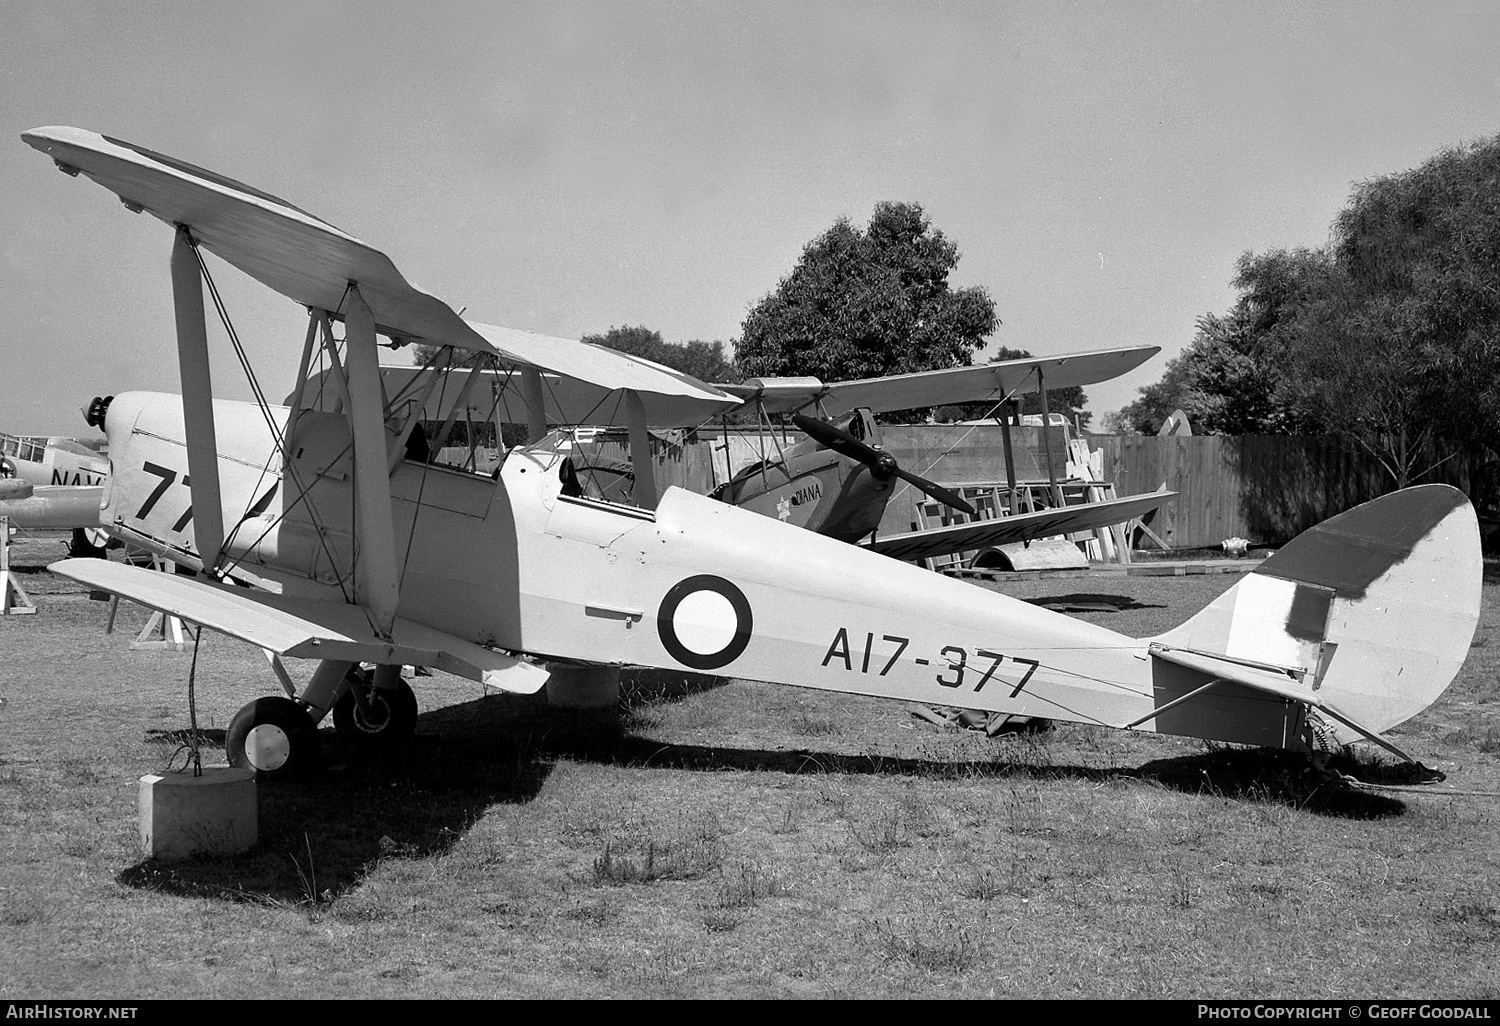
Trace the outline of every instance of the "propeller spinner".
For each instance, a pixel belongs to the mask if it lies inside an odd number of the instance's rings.
[[[959,510],[971,516],[976,514],[974,507],[954,491],[901,468],[890,453],[876,446],[870,445],[826,421],[794,413],[792,418],[795,425],[819,443],[840,454],[868,466],[877,478],[884,480],[895,477],[911,484],[930,497],[953,509]]]

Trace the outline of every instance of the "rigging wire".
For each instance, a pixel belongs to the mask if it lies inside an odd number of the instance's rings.
[[[938,463],[948,455],[982,424],[975,423],[966,425],[967,430],[956,438],[942,442],[937,456],[931,459],[927,465],[919,472],[921,476],[927,476]],[[996,411],[1016,397],[1020,386],[1018,385],[995,402],[978,420],[982,422],[994,415]],[[908,482],[903,482],[902,486],[893,493],[888,501],[893,501],[913,486]]]
[[[270,407],[207,263],[195,238],[188,232],[188,239],[213,302],[272,438],[273,454],[280,453],[285,473],[291,476],[298,493],[298,499],[278,516],[242,555],[228,560],[221,569],[221,574],[226,574],[242,563],[245,555],[265,538],[299,503],[306,502],[310,518],[313,522],[321,547],[331,566],[337,568],[338,562],[327,544],[327,528],[319,521],[317,513],[288,456],[282,431],[270,413]],[[255,505],[268,497],[269,492],[244,510],[225,540],[225,549],[237,535],[242,525],[248,522]],[[269,462],[259,470],[261,474],[249,493],[255,496],[269,469]],[[336,576],[345,601],[351,601],[351,596],[343,584],[345,574]],[[347,286],[340,302],[341,308],[352,286]]]

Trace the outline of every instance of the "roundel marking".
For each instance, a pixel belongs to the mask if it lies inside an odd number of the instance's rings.
[[[704,574],[684,579],[670,589],[662,600],[657,617],[659,636],[667,652],[683,665],[700,670],[716,669],[731,663],[743,653],[751,638],[753,621],[751,607],[743,592],[733,583],[719,576]]]

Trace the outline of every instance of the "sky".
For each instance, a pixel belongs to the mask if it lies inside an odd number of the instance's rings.
[[[643,324],[672,341],[733,341],[747,312],[792,270],[805,246],[843,217],[863,226],[879,201],[917,202],[961,254],[949,283],[988,289],[1001,324],[989,343],[1049,355],[1120,345],[1160,345],[1164,353],[1128,377],[1087,389],[1096,416],[1129,403],[1192,338],[1198,317],[1230,309],[1235,261],[1246,251],[1321,246],[1355,183],[1415,167],[1443,149],[1500,133],[1500,3],[1484,2],[974,2],[610,2],[91,2],[0,0],[0,431],[86,436],[79,410],[95,395],[178,387],[168,264],[173,233],[83,178],[67,178],[18,137],[33,126],[74,125],[163,152],[276,194],[387,253],[407,278],[476,320],[569,337]],[[220,263],[215,275],[263,389],[278,398],[290,390],[306,324],[303,309]],[[214,392],[230,399],[251,395],[227,347],[216,346]]]

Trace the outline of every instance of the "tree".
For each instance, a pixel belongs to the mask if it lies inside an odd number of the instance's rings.
[[[1075,385],[1060,389],[1048,389],[1048,413],[1064,415],[1069,421],[1084,429],[1088,426],[1092,414],[1083,409],[1088,400],[1083,388]],[[978,419],[994,416],[996,412],[994,400],[937,407],[933,418],[940,423]],[[1033,354],[1024,350],[999,347],[987,362],[996,363],[1019,359],[1030,359]],[[1042,413],[1040,392],[1031,392],[1021,397],[1021,415],[1038,415]]]
[[[814,376],[829,382],[967,365],[997,324],[993,302],[983,287],[950,288],[947,278],[959,259],[957,247],[932,226],[917,203],[879,203],[866,230],[862,232],[844,218],[806,246],[795,269],[750,311],[734,344],[735,362],[745,376]]]
[[[1176,408],[1185,411],[1196,430],[1213,434],[1286,434],[1303,427],[1303,416],[1284,386],[1290,355],[1299,343],[1302,313],[1327,285],[1333,268],[1325,252],[1302,249],[1273,251],[1263,255],[1245,254],[1239,259],[1233,284],[1241,293],[1228,315],[1205,314],[1198,319],[1192,343],[1168,363],[1161,381],[1140,389],[1140,398],[1120,411],[1116,425],[1153,434]]]
[[[584,335],[583,342],[609,348],[661,364],[708,383],[734,383],[742,380],[739,371],[727,357],[722,343],[695,340],[682,344],[666,342],[659,332],[641,326],[633,327],[612,327],[603,334]]]
[[[442,347],[423,343],[414,343],[410,346],[412,363],[419,367],[430,365],[435,359]],[[488,357],[485,352],[476,350],[464,350],[454,349],[450,365],[455,368],[475,366]]]
[[[1167,362],[1162,379],[1157,382],[1139,389],[1139,397],[1119,410],[1105,415],[1104,422],[1107,431],[1118,434],[1156,434],[1168,416],[1177,409],[1185,410],[1191,420],[1203,404],[1194,384],[1195,369],[1194,344],[1190,344],[1182,353]]]
[[[1500,451],[1500,135],[1465,146],[1447,149],[1416,169],[1359,183],[1350,204],[1335,219],[1333,248],[1341,266],[1369,307],[1364,318],[1385,331],[1398,333],[1420,368],[1436,431],[1456,441],[1480,442]]]
[[[1471,444],[1500,448],[1500,200],[1500,137],[1443,152],[1414,170],[1361,182],[1333,224],[1331,245],[1319,250],[1276,251],[1241,257],[1234,283],[1240,295],[1229,315],[1201,317],[1194,341],[1119,419],[1147,431],[1171,407],[1180,406],[1204,429],[1229,433],[1313,430],[1341,434],[1379,460],[1396,487],[1406,486]]]

